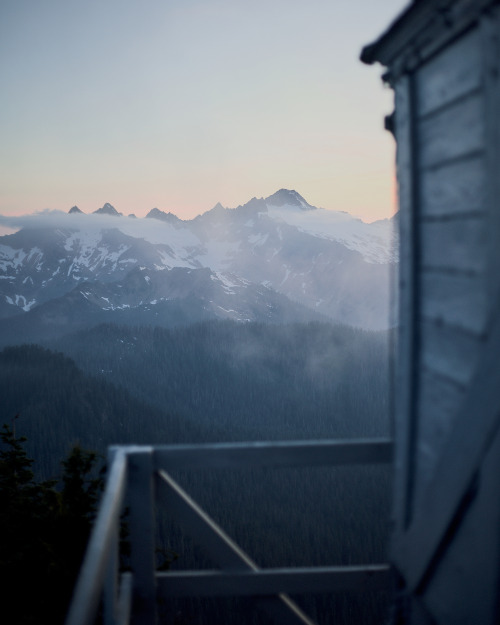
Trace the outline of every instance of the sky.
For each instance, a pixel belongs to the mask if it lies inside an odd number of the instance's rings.
[[[374,40],[407,5],[407,0],[190,0],[0,0],[0,215],[19,215],[47,209],[68,211],[74,204],[88,214],[109,201],[118,211],[143,217],[153,206],[188,220],[220,203],[233,208],[255,197],[266,197],[281,188],[296,189],[313,206],[346,211],[367,221],[389,217],[395,212],[394,140],[383,128],[383,117],[393,109],[392,91],[381,84],[381,66],[366,67],[358,60],[362,46]]]

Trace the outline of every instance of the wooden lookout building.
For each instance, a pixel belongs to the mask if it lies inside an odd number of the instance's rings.
[[[500,2],[489,0],[415,0],[380,38],[361,52],[364,63],[378,62],[387,68],[383,78],[395,92],[395,112],[385,123],[396,136],[400,218],[400,322],[398,356],[395,379],[395,487],[392,549],[390,558],[400,578],[399,622],[415,624],[491,624],[500,622],[500,146]]]

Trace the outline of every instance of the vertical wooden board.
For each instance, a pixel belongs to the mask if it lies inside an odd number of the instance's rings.
[[[442,325],[435,322],[423,321],[421,325],[421,349],[422,365],[430,372],[435,372],[465,387],[469,384],[478,362],[483,344],[483,341],[472,335],[459,330]]]
[[[500,434],[497,430],[495,438],[483,462],[476,486],[478,491],[457,528],[452,541],[444,553],[425,591],[424,602],[438,623],[453,623],[453,625],[469,625],[474,622],[483,625],[493,625],[498,623],[498,600],[500,549],[500,499],[497,495],[500,491]]]
[[[421,259],[423,268],[455,270],[466,272],[479,272],[484,271],[487,251],[487,238],[484,219],[473,217],[431,221],[421,221],[421,234],[422,246]]]
[[[400,279],[404,285],[407,280],[411,279],[412,235],[411,219],[413,208],[412,152],[411,131],[411,119],[409,85],[409,80],[406,76],[395,87],[395,121],[397,145],[396,156],[396,164],[398,188],[399,220],[400,231],[399,235],[400,259]],[[402,313],[406,317],[406,310]]]
[[[486,186],[483,157],[479,154],[470,158],[454,162],[441,167],[421,171],[421,211],[422,217],[439,217],[475,213],[480,213],[485,210],[485,198]]]
[[[154,485],[153,476],[152,447],[140,448],[129,455],[129,493],[130,508],[129,521],[131,548],[131,566],[133,577],[133,587],[132,612],[134,625],[156,625],[156,591],[155,568],[155,534],[154,511]]]
[[[477,88],[481,85],[481,53],[479,29],[477,28],[471,31],[433,58],[417,71],[418,115],[424,115],[452,101]]]
[[[463,388],[455,383],[423,368],[420,378],[420,395],[418,405],[418,436],[416,464],[418,473],[415,492],[415,508],[417,514],[424,512],[419,509],[422,495],[432,478],[441,452],[451,431],[465,394]]]
[[[420,167],[429,167],[461,157],[482,149],[484,141],[484,117],[483,98],[481,93],[474,94],[455,103],[431,116],[422,119],[419,124],[420,162]]]
[[[407,450],[409,437],[409,412],[412,401],[412,390],[413,368],[412,362],[413,342],[413,300],[414,296],[413,285],[413,232],[414,190],[413,169],[412,114],[410,91],[410,78],[406,75],[395,86],[395,123],[397,143],[397,171],[399,202],[400,251],[399,274],[399,319],[398,342],[394,386],[396,390],[394,405],[394,431],[396,450],[394,462],[395,466],[394,499],[393,509],[394,535],[395,540],[404,529],[407,500],[407,487],[409,467]]]
[[[488,218],[488,282],[489,294],[492,301],[496,301],[500,295],[500,281],[499,277],[500,259],[500,138],[500,7],[494,6],[482,19],[482,35],[485,72],[485,96],[486,100],[485,115],[486,139],[486,202]]]
[[[486,289],[486,283],[483,275],[452,274],[445,272],[423,271],[421,279],[422,314],[427,320],[463,328],[471,333],[481,334],[486,331],[489,311]]]

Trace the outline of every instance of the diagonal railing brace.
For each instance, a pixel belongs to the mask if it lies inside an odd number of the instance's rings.
[[[181,519],[183,524],[203,545],[218,564],[226,571],[251,571],[255,573],[261,571],[257,565],[198,505],[167,472],[160,470],[158,474],[162,482],[168,487],[170,496],[169,506],[171,511]],[[293,625],[316,625],[284,592],[279,594],[263,604],[275,617],[278,612],[281,623],[289,623]]]

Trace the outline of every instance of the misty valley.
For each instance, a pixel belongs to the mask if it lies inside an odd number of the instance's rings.
[[[364,236],[361,250],[304,230],[305,220],[315,212],[299,195],[282,195],[235,209],[214,208],[203,225],[163,222],[177,238],[167,255],[155,244],[106,227],[90,237],[79,223],[78,229],[58,228],[24,229],[0,239],[4,292],[0,338],[0,386],[3,421],[27,438],[24,445],[38,483],[60,479],[62,462],[75,444],[99,454],[103,466],[107,445],[121,443],[145,444],[376,437],[389,435],[389,371],[391,364],[392,329],[381,321],[390,304],[359,288],[368,281],[386,297],[394,259],[380,251],[380,237]],[[389,508],[389,466],[312,469],[182,471],[174,476],[207,512],[263,567],[357,564],[385,561]],[[318,623],[381,623],[387,611],[388,594],[371,592],[295,597]],[[271,623],[266,615],[250,610],[244,600],[192,600],[160,605],[161,622],[179,625]],[[158,541],[172,569],[212,568],[197,542],[168,519],[168,501],[158,501]],[[19,623],[60,623],[70,597],[69,589],[56,608],[53,600],[35,608],[27,606]],[[37,572],[47,593],[61,581],[41,563]],[[292,215],[286,225],[273,216],[273,200]],[[350,323],[350,313],[359,304],[356,322],[373,314],[373,324]],[[198,246],[186,246],[187,230],[198,233]],[[201,259],[211,245],[212,266],[201,266]],[[14,577],[9,589],[14,601],[21,592]],[[225,247],[215,262],[215,250],[225,236]],[[103,216],[75,216],[97,220]],[[113,216],[118,224],[128,218]],[[161,255],[166,264],[157,266]]]
[[[388,435],[388,333],[357,330],[344,326],[316,323],[281,326],[212,321],[172,330],[105,325],[67,336],[43,347],[32,345],[6,347],[0,355],[0,376],[4,421],[19,413],[16,429],[27,437],[28,454],[36,460],[34,468],[42,480],[58,475],[58,466],[74,442],[104,455],[108,443],[157,443],[328,438]],[[187,490],[261,566],[349,564],[384,561],[389,495],[389,475],[387,467],[347,467],[334,469],[187,472],[177,477]],[[305,604],[320,622],[340,622],[375,622],[383,616],[384,602],[380,596],[305,598]],[[179,555],[173,566],[181,568],[208,566],[195,542],[172,526],[162,512],[161,531],[165,547]],[[202,606],[185,601],[174,608],[186,620],[165,622],[206,623],[206,613],[219,623],[222,607],[205,601]],[[241,611],[233,607],[224,613],[224,623],[242,623]],[[168,501],[161,508],[168,511]]]

